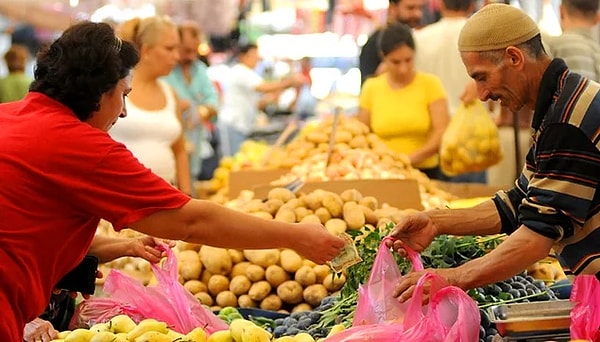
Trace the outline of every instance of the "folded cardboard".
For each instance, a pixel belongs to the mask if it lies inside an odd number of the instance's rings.
[[[441,189],[460,198],[490,197],[491,197],[498,191],[505,188],[497,186],[492,186],[480,183],[454,183],[448,182],[434,181],[434,183],[437,187]]]
[[[253,190],[253,188],[259,185],[268,184],[278,179],[285,174],[289,173],[290,169],[251,169],[235,171],[230,172],[229,179],[229,183],[228,198],[235,198],[244,190]]]
[[[418,182],[411,179],[365,179],[363,180],[339,180],[319,182],[308,182],[298,189],[297,193],[309,193],[318,189],[324,190],[340,194],[344,191],[350,189],[356,189],[364,196],[371,196],[376,197],[380,205],[386,203],[394,207],[401,209],[412,209],[423,210]],[[252,188],[255,194],[255,198],[267,198],[269,191],[275,187],[269,184],[264,184]]]

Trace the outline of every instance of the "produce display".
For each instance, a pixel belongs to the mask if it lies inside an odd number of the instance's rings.
[[[233,163],[231,159],[222,160],[220,166],[215,173],[215,183],[226,185],[225,175],[228,170],[234,170],[253,165],[264,168],[277,168],[290,169],[289,174],[282,176],[280,180],[276,180],[271,184],[282,186],[298,178],[309,182],[346,179],[414,179],[418,181],[423,205],[426,209],[444,207],[453,196],[437,188],[426,175],[411,166],[407,156],[399,154],[388,148],[386,144],[357,119],[340,116],[334,136],[335,142],[331,156],[328,156],[329,142],[332,131],[332,118],[325,119],[317,123],[313,123],[305,127],[296,138],[282,148],[275,149],[266,160],[253,154],[254,160],[261,160],[261,163],[241,162],[242,158],[253,145],[249,143],[233,160],[239,160],[239,164]],[[227,199],[223,192],[212,198],[216,201],[223,202]]]

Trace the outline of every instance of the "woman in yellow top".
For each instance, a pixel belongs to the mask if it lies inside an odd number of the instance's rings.
[[[441,82],[435,75],[415,71],[414,64],[415,44],[409,27],[399,23],[388,26],[381,34],[379,42],[379,51],[382,57],[382,73],[365,81],[360,94],[358,119],[364,123],[392,149],[397,152],[408,155],[412,165],[425,173],[431,179],[445,179],[439,168],[439,152],[441,138],[449,120],[446,95]]]

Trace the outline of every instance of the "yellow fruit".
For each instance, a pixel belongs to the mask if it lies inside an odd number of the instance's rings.
[[[64,339],[54,339],[49,342],[64,342]]]
[[[110,331],[107,323],[98,323],[89,328],[89,330],[95,333],[101,332],[105,332]]]
[[[277,338],[272,341],[274,342],[294,342],[296,341],[294,337],[290,336],[284,336]]]
[[[300,333],[294,336],[294,341],[297,342],[315,342],[314,338],[309,334],[307,333]]]
[[[115,335],[115,340],[114,338],[113,342],[130,342],[127,338],[127,334],[125,333],[118,333],[116,334]]]
[[[95,333],[93,337],[88,341],[90,342],[111,342],[115,339],[115,335],[111,332],[107,331],[103,331],[101,332]]]
[[[254,323],[248,320],[244,319],[235,319],[230,323],[229,330],[234,341],[239,342],[243,341],[241,335],[242,337],[243,330],[245,327],[252,326],[256,326]]]
[[[134,341],[136,338],[149,331],[155,331],[164,334],[168,332],[167,324],[163,322],[160,322],[154,319],[146,319],[141,321],[138,325],[127,334],[128,341]]]
[[[249,326],[244,327],[242,333],[241,338],[241,342],[270,342],[272,335],[268,332],[262,328],[255,325]]]
[[[165,334],[161,333],[157,331],[146,331],[141,335],[134,339],[133,342],[172,342],[172,338]]]
[[[205,330],[201,327],[196,327],[191,331],[186,334],[182,339],[188,341],[193,342],[206,342],[207,340],[207,334]]]
[[[78,329],[74,330],[70,333],[68,335],[64,340],[66,341],[64,342],[89,342],[89,340],[93,337],[94,333],[93,332],[88,330],[89,329]]]
[[[173,339],[174,340],[179,338],[183,338],[185,335],[173,330],[169,329],[166,335],[167,335]]]
[[[128,333],[136,327],[136,323],[127,315],[119,315],[114,317],[106,323],[108,324],[109,330],[115,333]]]
[[[221,330],[223,331],[218,331],[212,334],[208,337],[207,342],[234,342],[234,341],[229,330]]]
[[[57,338],[58,339],[65,339],[71,331],[69,330],[64,330],[66,331],[59,332]]]
[[[345,326],[342,324],[336,324],[338,325],[334,325],[327,336],[328,337],[332,336],[340,332],[345,330]]]

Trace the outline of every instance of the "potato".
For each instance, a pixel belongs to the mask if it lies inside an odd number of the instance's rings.
[[[229,249],[227,250],[230,257],[233,265],[237,265],[239,263],[243,262],[245,259],[242,251],[241,250],[233,249]]]
[[[280,253],[279,249],[262,249],[260,250],[244,250],[243,253],[246,259],[254,264],[265,268],[271,265],[279,263]]]
[[[264,219],[271,220],[273,219],[273,215],[271,213],[264,211],[259,211],[251,213],[252,216],[258,217]]]
[[[307,209],[316,210],[322,207],[322,204],[320,199],[317,194],[317,192],[312,192],[312,193],[302,196],[302,200],[305,204]]]
[[[365,137],[361,135],[351,138],[353,139],[347,143],[351,148],[356,149],[367,149],[369,144],[368,143]]]
[[[238,305],[237,297],[236,296],[233,292],[229,291],[225,291],[218,293],[216,297],[216,304],[222,307],[237,307]]]
[[[305,216],[298,222],[305,223],[309,223],[322,224],[322,223],[320,219],[317,215],[313,214],[309,214]]]
[[[267,297],[271,291],[272,288],[270,284],[266,281],[260,281],[253,284],[252,284],[248,292],[248,294],[251,299],[255,301],[260,301]]]
[[[337,218],[333,218],[331,219],[325,223],[325,228],[332,234],[336,236],[337,236],[345,232],[347,228],[347,224],[344,220]]]
[[[284,204],[277,212],[274,218],[277,221],[293,223],[296,223],[296,215],[294,209],[285,205]]]
[[[293,307],[292,312],[300,312],[311,311],[312,309],[312,307],[307,303],[301,303]]]
[[[204,269],[200,278],[200,281],[204,283],[204,284],[208,284],[209,280],[212,276],[213,274],[209,271],[205,269],[205,271]]]
[[[261,301],[260,306],[261,309],[266,310],[276,311],[282,308],[282,300],[275,294],[270,294]]]
[[[210,278],[207,285],[209,293],[215,296],[220,292],[228,290],[229,286],[229,280],[226,276],[220,275],[214,275],[210,277]]]
[[[376,198],[372,196],[363,196],[358,202],[358,204],[362,205],[374,211],[377,209],[378,209],[378,202]]]
[[[302,265],[302,257],[298,253],[293,250],[289,249],[283,249],[281,252],[280,263],[281,267],[286,271],[291,273],[295,273]]]
[[[308,266],[312,268],[316,266],[317,264],[314,262],[308,259],[303,259],[303,266]]]
[[[195,294],[194,297],[198,299],[201,304],[208,306],[212,306],[214,302],[213,301],[213,297],[212,299],[211,295],[206,292],[199,292]]]
[[[339,195],[330,192],[326,192],[322,200],[323,207],[324,207],[328,210],[332,217],[338,218],[342,217],[343,211],[343,202]]]
[[[207,291],[207,287],[205,284],[198,280],[189,280],[184,283],[184,288],[190,292],[190,293],[195,294],[199,292],[205,292]]]
[[[267,198],[268,200],[275,199],[281,200],[284,204],[285,203],[292,199],[296,198],[296,195],[290,190],[286,188],[281,187],[277,187],[272,189],[268,192]]]
[[[209,307],[209,310],[213,312],[218,312],[222,310],[223,308],[221,306],[215,305],[213,305]]]
[[[357,230],[361,228],[365,225],[365,215],[356,202],[351,201],[344,203],[343,208],[343,217],[347,224],[347,228],[353,230]]]
[[[265,204],[263,203],[261,199],[256,198],[251,200],[243,206],[243,211],[247,213],[262,212],[266,212],[267,208]]]
[[[274,198],[275,199],[270,199],[265,202],[266,211],[272,215],[275,215],[279,209],[284,203],[282,200]]]
[[[352,201],[357,203],[362,199],[362,195],[358,190],[354,189],[347,189],[340,194],[340,198],[345,202],[347,202]]]
[[[213,247],[211,246],[203,245],[200,250],[200,259],[205,268],[213,274],[217,274],[226,275],[231,271],[232,267],[232,261],[227,249]]]
[[[298,222],[299,222],[305,217],[313,213],[309,210],[304,207],[296,207],[294,210],[297,223]]]
[[[229,290],[234,294],[237,296],[244,294],[246,294],[249,290],[251,286],[251,283],[249,279],[244,275],[240,275],[233,277],[230,281],[229,286]]]
[[[327,275],[323,281],[323,285],[325,286],[328,291],[333,292],[338,291],[344,284],[346,280],[346,276],[342,274],[338,276],[339,275],[331,273]]]
[[[328,275],[332,272],[329,266],[327,265],[318,265],[313,267],[313,271],[315,272],[316,278],[316,282],[319,283],[323,283],[324,279]]]
[[[284,302],[288,304],[296,304],[300,303],[303,299],[303,289],[301,285],[297,282],[293,280],[289,280],[281,284],[277,288],[277,294],[281,299]]]
[[[329,141],[329,136],[324,132],[320,130],[313,130],[306,135],[306,140],[313,143],[317,144],[326,143]]]
[[[363,212],[365,219],[365,223],[373,225],[377,225],[378,219],[378,218],[373,210],[366,206],[364,205],[360,204],[358,205],[359,209]]]
[[[294,280],[304,287],[315,284],[316,282],[316,275],[312,267],[307,266],[303,266],[295,272]]]
[[[347,143],[351,141],[352,139],[352,135],[350,132],[343,130],[337,130],[336,134],[335,135],[335,142],[338,143]]]
[[[176,242],[175,250],[183,251],[186,250],[193,250],[197,252],[199,251],[202,245],[200,244],[189,243],[184,241],[180,241],[180,240]]]
[[[202,265],[197,251],[191,250],[180,251],[177,257],[178,257],[179,274],[183,277],[184,280],[198,279],[200,277],[202,270]]]
[[[238,297],[238,303],[239,307],[244,308],[255,308],[258,306],[256,302],[251,299],[249,295],[245,294]]]
[[[316,216],[318,216],[321,222],[321,224],[324,224],[332,218],[332,216],[328,209],[324,207],[321,207],[317,209],[314,212]]]
[[[289,275],[281,266],[277,265],[270,265],[265,271],[265,277],[268,282],[274,287],[276,287],[285,281],[290,280],[290,276]]]
[[[264,268],[258,265],[252,264],[250,264],[246,269],[246,271],[245,276],[252,282],[257,282],[263,280],[265,276],[265,272]]]
[[[324,298],[328,296],[328,290],[324,285],[320,284],[314,284],[305,288],[303,292],[303,297],[304,301],[311,305],[313,307],[319,306],[321,302]]]
[[[233,266],[231,271],[229,275],[232,278],[238,275],[246,275],[246,271],[249,265],[253,264],[248,261],[243,261],[239,263],[237,263]]]
[[[292,198],[294,199],[291,199],[283,205],[294,209],[295,209],[299,207],[304,207],[305,205],[303,201],[297,198]]]

